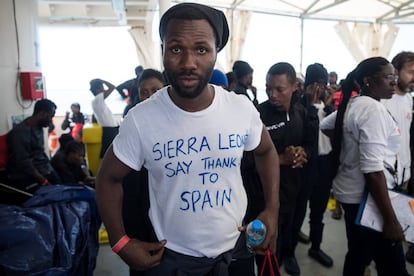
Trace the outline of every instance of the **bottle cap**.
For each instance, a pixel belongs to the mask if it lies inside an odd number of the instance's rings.
[[[259,220],[255,220],[252,222],[252,226],[253,230],[258,231],[256,230],[260,230],[264,227],[261,225],[263,225],[261,221]]]

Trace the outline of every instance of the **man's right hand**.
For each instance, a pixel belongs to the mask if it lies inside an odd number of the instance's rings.
[[[142,241],[135,239],[131,239],[119,253],[119,255],[132,269],[137,270],[147,270],[154,267],[159,265],[163,254],[165,249],[166,240],[151,243]]]

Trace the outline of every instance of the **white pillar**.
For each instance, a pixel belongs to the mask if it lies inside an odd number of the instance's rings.
[[[22,101],[20,94],[20,81],[18,78],[18,71],[29,71],[40,72],[41,68],[39,53],[38,24],[38,7],[37,0],[2,0],[0,3],[0,39],[2,46],[0,49],[0,77],[1,89],[0,112],[0,134],[3,134],[10,130],[9,123],[9,119],[11,115],[17,115],[21,114],[30,115],[32,114],[33,105],[31,101]]]
[[[159,0],[158,4],[159,6],[159,17],[161,20],[162,15],[171,7],[171,0]],[[160,59],[160,68],[162,68],[161,70],[163,70],[163,61],[162,57]],[[162,52],[160,50],[159,52],[161,56],[162,56]]]

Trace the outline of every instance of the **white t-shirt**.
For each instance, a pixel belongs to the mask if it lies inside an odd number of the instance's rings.
[[[332,149],[331,143],[329,137],[327,136],[319,129],[318,144],[318,154],[319,156],[326,155],[330,153]],[[321,101],[320,103],[316,103],[313,105],[317,108],[319,121],[320,122],[326,117],[326,113],[324,110],[325,106],[324,102]]]
[[[118,125],[115,120],[111,111],[105,102],[104,93],[98,93],[92,101],[92,108],[96,119],[99,125],[103,127],[114,127],[118,126]]]
[[[149,214],[158,238],[167,240],[167,247],[179,253],[199,257],[214,257],[233,248],[240,234],[238,230],[246,211],[247,199],[240,173],[240,163],[244,150],[253,150],[259,145],[263,126],[258,112],[245,96],[227,92],[219,86],[214,86],[215,94],[212,104],[204,110],[197,112],[187,112],[176,106],[169,97],[167,87],[163,88],[151,97],[130,110],[121,125],[118,136],[113,141],[115,155],[129,167],[138,170],[143,166],[148,169],[149,178],[150,209]]]
[[[349,108],[344,117],[342,145],[340,157],[340,164],[337,174],[334,179],[333,184],[334,195],[337,200],[344,203],[356,204],[360,203],[365,186],[364,173],[383,171],[387,178],[387,184],[388,188],[393,188],[394,184],[387,175],[390,173],[385,169],[384,164],[385,160],[392,166],[399,148],[400,142],[400,134],[396,123],[384,106],[379,102],[367,96],[359,96],[350,99]],[[334,129],[337,111],[324,118],[320,125],[320,129]]]
[[[410,139],[410,130],[412,118],[413,99],[409,93],[405,93],[404,95],[394,94],[391,99],[383,100],[381,101],[386,107],[390,112],[393,117],[396,121],[400,129],[401,133],[401,146],[397,156],[398,156],[398,168],[398,180],[400,185],[405,181],[409,180],[411,176],[410,171],[411,164]]]

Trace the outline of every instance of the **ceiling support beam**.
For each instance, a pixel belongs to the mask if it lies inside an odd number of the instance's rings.
[[[112,0],[112,7],[117,15],[120,23],[122,25],[126,25],[127,21],[126,17],[126,13],[125,0]]]

